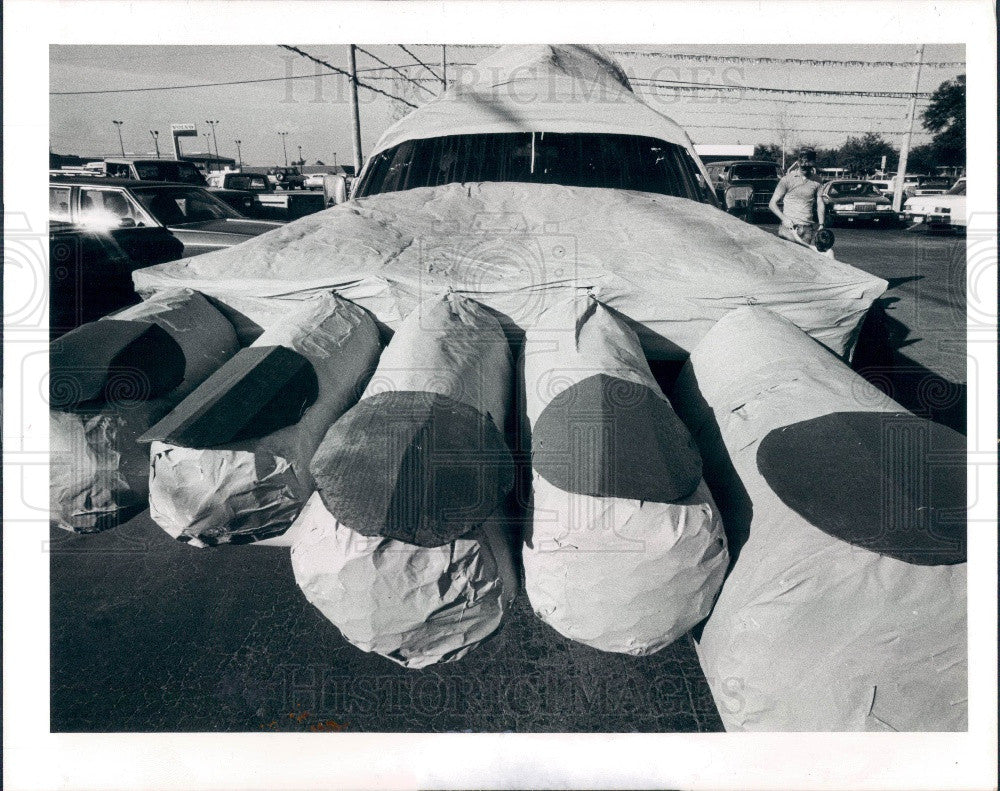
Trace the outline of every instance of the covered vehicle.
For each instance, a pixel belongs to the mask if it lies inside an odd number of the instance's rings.
[[[330,289],[370,310],[389,329],[394,329],[423,297],[450,288],[485,304],[513,334],[527,329],[547,306],[574,293],[588,292],[622,315],[638,333],[648,358],[681,360],[721,315],[742,304],[761,304],[783,314],[840,355],[849,355],[868,309],[887,287],[886,281],[774,237],[720,211],[705,169],[683,129],[637,97],[620,67],[599,49],[583,46],[507,46],[461,74],[449,90],[391,126],[373,150],[349,201],[249,241],[233,254],[222,252],[136,272],[135,285],[145,295],[168,286],[188,285],[214,298],[249,341],[284,312],[289,301]]]
[[[903,209],[903,217],[915,224],[924,224],[933,231],[951,228],[965,228],[967,224],[966,199],[966,180],[963,176],[944,194],[910,197],[905,203]]]
[[[822,187],[822,198],[826,206],[826,218],[829,226],[840,222],[852,223],[859,222],[887,225],[898,223],[899,218],[892,210],[891,199],[881,194],[874,183],[853,178],[852,180],[836,180],[828,182]]]

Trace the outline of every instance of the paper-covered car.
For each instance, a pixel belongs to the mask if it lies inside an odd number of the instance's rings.
[[[708,616],[699,651],[720,707],[730,668],[750,667],[754,710],[723,718],[732,729],[897,727],[915,730],[962,727],[965,703],[950,696],[964,684],[963,627],[964,536],[953,529],[946,557],[920,546],[927,571],[912,570],[911,522],[954,512],[963,492],[949,482],[950,499],[925,503],[923,488],[887,503],[902,528],[874,546],[817,516],[857,510],[859,486],[819,486],[827,459],[814,449],[830,445],[838,471],[881,470],[884,480],[924,467],[886,462],[856,435],[880,415],[842,418],[855,390],[874,399],[873,389],[847,367],[886,281],[741,221],[719,205],[686,132],[635,94],[620,67],[595,47],[534,45],[503,48],[460,75],[450,88],[389,128],[371,153],[349,200],[225,250],[138,270],[133,276],[137,291],[152,304],[173,293],[169,314],[113,316],[65,341],[65,349],[92,349],[95,337],[108,339],[87,380],[53,401],[68,468],[59,480],[70,504],[101,502],[99,515],[78,506],[62,520],[69,529],[100,530],[147,497],[154,521],[198,552],[245,542],[290,547],[293,574],[309,601],[356,647],[415,669],[460,658],[495,633],[522,588],[535,612],[563,636],[604,651],[641,655],[661,650]],[[779,630],[786,589],[767,590],[769,625],[746,636],[744,652],[728,651],[756,600],[740,586],[770,557],[776,585],[793,571],[818,590],[838,589],[822,562],[800,565],[798,551],[819,541],[845,563],[856,589],[890,567],[901,591],[914,579],[930,581],[908,593],[905,608],[933,601],[944,668],[930,669],[934,656],[900,659],[926,625],[893,602],[842,589],[838,617],[866,616],[872,627],[839,654],[860,663],[878,647],[881,664],[867,673],[821,667],[807,688],[775,686],[768,661],[777,645],[789,676],[808,662],[797,635],[818,633],[813,649],[835,644],[828,631]],[[175,365],[173,380],[137,384],[159,407],[127,423],[115,378],[150,349]],[[688,361],[683,385],[669,400],[648,361]],[[807,425],[779,435],[773,468],[758,470],[756,447],[790,416]],[[183,373],[221,324],[229,334],[207,370]],[[148,478],[117,468],[144,455],[153,457]],[[868,466],[853,463],[851,441],[865,452]],[[785,519],[797,532],[783,545],[780,527]],[[861,533],[888,521],[858,518]],[[947,435],[941,446],[954,453],[962,438]],[[942,696],[949,699],[948,717],[934,713]],[[814,688],[829,692],[822,705],[809,695]],[[751,539],[733,532],[742,517]],[[753,318],[745,332],[732,315]],[[933,677],[940,694],[920,690]],[[812,619],[811,600],[797,618]],[[71,452],[86,440],[90,455]]]

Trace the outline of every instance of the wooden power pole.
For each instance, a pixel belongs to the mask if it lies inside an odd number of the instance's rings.
[[[353,43],[350,47],[351,105],[355,178],[360,173],[363,161],[362,153],[360,123],[356,61],[356,49]]]
[[[447,89],[447,64],[446,45],[442,45],[441,49],[442,51],[441,56],[442,78],[442,85],[445,90]]]
[[[917,63],[909,109],[909,118],[908,129],[900,153],[893,199],[893,212],[898,214],[901,210],[903,201],[903,194],[909,151],[911,146],[916,110],[916,102],[925,47],[921,44],[917,53]]]

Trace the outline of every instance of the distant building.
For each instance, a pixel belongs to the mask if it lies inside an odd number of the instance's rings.
[[[233,169],[236,165],[236,159],[204,153],[193,153],[191,154],[182,154],[180,159],[194,164],[201,170],[205,172]]]
[[[745,159],[752,159],[755,145],[733,144],[696,144],[694,148],[700,159],[706,164],[712,162]]]

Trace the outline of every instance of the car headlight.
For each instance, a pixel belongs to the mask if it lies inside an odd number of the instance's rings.
[[[881,204],[876,206],[876,211],[887,211],[891,209],[891,206],[886,204]]]
[[[844,204],[836,205],[836,209],[847,211],[853,211],[856,206],[852,203],[848,203]]]

